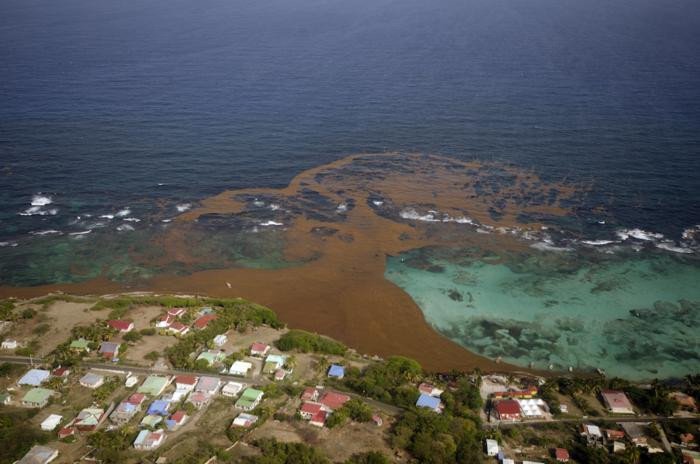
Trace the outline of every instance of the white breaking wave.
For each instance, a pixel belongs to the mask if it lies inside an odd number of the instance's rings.
[[[112,214],[103,214],[105,215],[101,215],[98,217],[106,219],[110,219],[110,220],[114,218],[114,215]]]
[[[654,241],[659,240],[664,238],[663,234],[650,232],[637,228],[632,229],[622,229],[617,231],[616,234],[620,239],[625,240],[632,238],[639,240],[648,241]]]
[[[131,214],[131,210],[127,207],[119,211],[115,214],[115,217],[126,217],[130,215]]]
[[[413,208],[406,208],[399,213],[401,218],[411,220],[415,220],[427,222],[440,222],[440,220],[435,218],[435,216],[431,213],[423,215],[419,213]]]
[[[682,234],[682,238],[685,240],[695,240],[699,238],[700,236],[700,225],[696,225],[696,226],[685,229]]]
[[[348,208],[347,204],[346,203],[342,203],[338,205],[336,209],[338,213],[346,212]]]
[[[1,242],[0,243],[0,247],[14,247],[18,246],[18,243],[13,241],[3,241]]]
[[[24,216],[30,216],[37,215],[42,216],[51,215],[55,215],[58,213],[58,209],[54,208],[48,210],[44,210],[39,206],[33,206],[22,212],[18,213],[19,215]]]
[[[265,222],[259,224],[259,225],[264,227],[271,226],[281,226],[285,224],[278,222],[270,220]]]
[[[184,204],[180,204],[176,205],[176,207],[177,211],[181,213],[191,209],[192,205],[191,203],[182,203]]]
[[[62,232],[58,230],[50,229],[48,230],[38,231],[34,231],[28,232],[32,235],[38,236],[53,235],[62,234]]]
[[[277,204],[275,204],[273,203],[269,205],[269,208],[273,211],[275,211],[280,209],[280,206]]]
[[[253,205],[258,207],[262,207],[266,204],[264,202],[256,199],[253,203]]]
[[[45,206],[50,204],[53,203],[53,199],[49,196],[43,195],[39,193],[33,196],[31,202],[31,206]]]
[[[85,230],[87,231],[72,232],[68,234],[71,236],[83,236],[91,233],[93,231],[91,230]]]
[[[378,207],[383,205],[384,203],[383,201],[377,200],[373,200],[372,202],[375,206],[379,206]]]
[[[173,219],[172,218],[169,218],[161,220],[161,222],[165,223],[169,223],[172,222]]]
[[[564,252],[573,251],[573,249],[569,247],[559,247],[543,242],[537,242],[539,243],[532,244],[531,247],[537,249],[541,251],[551,251]]]
[[[682,246],[678,246],[673,242],[669,241],[665,241],[656,244],[657,247],[664,250],[673,252],[677,253],[688,254],[694,253],[692,249]]]
[[[121,219],[124,221],[131,222],[135,222],[137,223],[141,221],[141,219],[133,217],[128,217]]]
[[[128,224],[122,224],[116,228],[118,232],[119,231],[134,231],[135,229],[134,227]]]
[[[611,240],[582,240],[581,243],[586,245],[595,246],[603,246],[611,244],[616,243],[615,241]]]

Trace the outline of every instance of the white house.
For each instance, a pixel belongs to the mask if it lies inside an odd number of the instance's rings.
[[[62,419],[62,415],[50,414],[41,424],[41,429],[45,431],[51,431],[55,429],[60,423]]]
[[[134,448],[141,450],[150,450],[154,449],[158,447],[162,444],[165,439],[165,433],[161,431],[152,432],[148,430],[141,430],[138,435],[133,444]]]
[[[229,382],[221,389],[221,395],[229,397],[234,397],[238,395],[243,388],[243,384],[236,382]]]
[[[18,347],[18,343],[16,340],[12,339],[7,339],[2,342],[1,347],[3,349],[9,350],[13,350],[17,348]]]
[[[221,347],[228,342],[228,338],[226,335],[222,334],[215,337],[214,336],[213,342],[217,347]]]
[[[92,389],[96,389],[104,384],[104,377],[101,375],[93,373],[88,373],[79,380],[79,384],[84,387]]]
[[[235,361],[232,365],[228,373],[235,376],[245,377],[252,368],[253,367],[252,363],[244,361]]]
[[[497,441],[492,439],[486,439],[486,454],[489,456],[496,456],[500,450],[499,446]]]

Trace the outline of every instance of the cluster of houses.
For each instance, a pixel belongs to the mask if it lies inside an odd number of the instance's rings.
[[[350,400],[350,396],[334,391],[324,391],[319,388],[308,387],[301,393],[301,398],[302,402],[298,412],[300,417],[308,421],[310,425],[320,427],[324,426],[328,417],[336,410],[342,407],[346,402]]]
[[[523,419],[539,419],[551,416],[547,402],[537,397],[538,391],[537,387],[530,387],[526,389],[514,391],[504,391],[496,392],[491,395],[491,399],[493,404],[492,410],[493,416],[496,420],[505,421],[517,421]]]
[[[171,308],[155,322],[155,328],[161,330],[162,332],[178,336],[185,336],[191,329],[200,330],[206,328],[217,316],[212,308],[208,307],[204,307],[198,312],[197,319],[190,325],[183,323],[182,316],[186,314],[186,309],[182,308]],[[226,340],[218,340],[219,347],[226,343]]]

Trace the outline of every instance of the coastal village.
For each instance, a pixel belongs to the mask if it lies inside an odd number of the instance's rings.
[[[504,463],[597,462],[604,463],[667,462],[700,463],[700,416],[697,405],[700,379],[695,376],[674,382],[639,385],[595,375],[546,377],[525,373],[425,373],[415,361],[399,357],[385,359],[359,354],[326,337],[283,327],[270,310],[241,300],[221,301],[181,297],[124,296],[94,299],[57,295],[28,301],[3,302],[0,338],[0,439],[7,454],[0,462],[37,463],[62,462],[140,462],[157,463],[200,462],[255,462],[260,456],[307,453],[310,460],[274,462],[485,462]]]

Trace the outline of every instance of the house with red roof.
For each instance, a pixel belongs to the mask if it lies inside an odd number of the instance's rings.
[[[166,425],[169,430],[175,430],[181,426],[187,421],[188,417],[184,410],[178,410],[169,417],[166,421]]]
[[[58,433],[58,437],[59,439],[63,439],[75,435],[77,431],[75,427],[71,426],[67,426],[60,429]]]
[[[109,320],[107,323],[109,327],[119,331],[121,333],[125,333],[129,332],[134,329],[134,325],[133,321],[129,320]]]
[[[183,308],[172,308],[167,311],[167,315],[172,317],[174,318],[178,318],[185,314],[187,309]]]
[[[523,390],[518,390],[500,391],[492,393],[492,397],[495,399],[511,398],[516,399],[529,399],[534,397],[537,395],[538,391],[537,387],[532,386]]]
[[[320,411],[317,413],[310,419],[309,424],[315,426],[319,427],[323,427],[327,418],[328,414],[326,411]]]
[[[189,332],[190,328],[190,327],[186,325],[176,321],[171,324],[168,329],[168,332],[178,336],[183,336]]]
[[[198,377],[193,375],[186,375],[176,375],[175,380],[176,390],[189,391],[193,391],[198,381]]]
[[[304,419],[309,420],[323,408],[323,405],[313,402],[303,402],[299,410],[300,416]]]
[[[267,355],[271,348],[270,345],[259,342],[256,342],[251,345],[250,350],[252,356],[263,357]]]
[[[193,325],[195,329],[199,329],[200,330],[206,328],[213,320],[217,319],[218,316],[215,314],[205,314],[197,319],[194,323]]]
[[[65,367],[56,367],[51,373],[52,377],[57,378],[59,378],[63,379],[64,384],[66,382],[71,372],[69,368]]]
[[[146,395],[142,393],[132,393],[134,394],[130,395],[126,401],[131,404],[136,406],[140,406],[145,400],[146,399]]]
[[[567,450],[563,448],[555,448],[554,453],[556,461],[561,462],[568,462],[570,458],[568,450]]]
[[[167,314],[160,317],[155,324],[156,329],[157,328],[162,328],[166,329],[170,327],[172,323],[174,323],[176,319],[175,317],[171,316]]]
[[[508,420],[512,421],[519,420],[521,417],[520,404],[515,400],[501,400],[496,403],[494,409],[496,416],[497,420]]]
[[[302,393],[300,398],[304,401],[311,401],[315,402],[318,400],[319,394],[318,390],[316,388],[312,387],[306,387]]]
[[[343,406],[351,398],[347,395],[336,392],[330,391],[325,393],[320,397],[319,401],[323,406],[325,411],[331,412]]]

